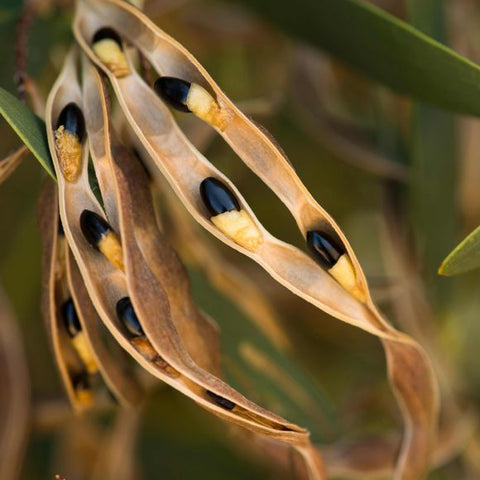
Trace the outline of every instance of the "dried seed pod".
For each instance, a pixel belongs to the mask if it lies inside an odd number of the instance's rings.
[[[98,372],[98,367],[91,348],[83,332],[75,307],[73,300],[69,299],[62,305],[62,314],[65,326],[68,333],[72,340],[73,346],[85,365],[88,373],[91,374]]]
[[[236,407],[235,403],[208,390],[206,392],[209,397],[211,397],[214,402],[221,407],[227,410],[232,410]]]
[[[380,337],[386,352],[390,382],[400,405],[405,425],[404,441],[397,459],[395,474],[397,478],[419,478],[425,473],[434,441],[436,420],[438,413],[438,396],[435,379],[428,357],[420,345],[407,336],[395,330],[380,314],[371,300],[364,274],[344,234],[327,212],[315,201],[275,143],[237,109],[189,52],[152,23],[146,16],[126,3],[115,0],[98,0],[94,2],[86,0],[78,10],[74,28],[77,41],[94,62],[101,67],[86,41],[95,25],[107,18],[121,34],[139,48],[160,75],[180,76],[186,80],[208,86],[214,93],[223,113],[228,112],[228,122],[224,129],[216,128],[240,157],[276,194],[292,213],[303,233],[318,229],[325,221],[340,238],[347,251],[355,271],[358,287],[366,301],[358,301],[317,265],[296,250],[268,236],[262,227],[258,225],[264,236],[264,244],[257,254],[249,255],[285,286],[306,300],[341,320],[370,332]],[[246,254],[247,252],[215,231],[199,209],[192,185],[197,185],[207,176],[221,176],[189,143],[181,134],[176,124],[153,99],[150,91],[136,75],[130,75],[127,82],[120,82],[107,71],[122,108],[139,141],[165,176],[190,211],[201,224],[224,242]],[[162,131],[162,141],[154,132]]]
[[[219,180],[213,177],[210,177],[203,180],[200,185],[200,193],[204,203],[211,215],[210,219],[220,231],[245,248],[252,251],[256,250],[263,242],[263,238],[261,233],[252,220],[249,214],[245,210],[241,209],[238,201],[233,193]]]
[[[143,336],[144,333],[137,316],[134,310],[131,302],[129,297],[124,297],[118,301],[116,305],[116,309],[117,315],[119,319],[130,333],[134,336]]]
[[[350,292],[362,301],[364,300],[363,291],[359,291],[354,268],[346,250],[343,246],[335,240],[327,233],[316,230],[307,232],[307,244],[314,257],[322,267],[330,273],[346,290]]]
[[[162,76],[155,81],[154,88],[158,95],[167,103],[175,109],[185,112],[191,112],[204,121],[221,129],[225,127],[226,120],[220,109],[218,104],[211,94],[204,88],[198,84],[189,82],[178,78]]]
[[[80,226],[85,238],[92,247],[101,252],[113,265],[122,270],[124,269],[123,258],[123,253],[121,244],[117,234],[115,233],[106,220],[96,213],[89,210],[83,210],[80,217]]]
[[[82,278],[63,238],[59,236],[58,203],[55,184],[49,180],[40,199],[39,212],[39,222],[44,246],[43,266],[42,311],[46,323],[56,360],[64,386],[73,407],[78,413],[91,403],[80,403],[74,387],[73,380],[77,372],[86,370],[85,362],[81,362],[78,354],[75,350],[70,335],[66,335],[65,318],[58,315],[62,309],[57,306],[61,302],[61,298],[68,298],[68,291],[72,292],[72,298],[80,325],[80,330],[76,321],[72,319],[68,322],[70,333],[76,335],[74,341],[79,335],[84,337],[83,343],[87,344],[93,358],[108,389],[112,391],[120,403],[125,406],[137,404],[140,399],[140,389],[138,383],[125,366],[123,352],[115,345],[110,344],[107,348],[104,342],[104,337],[100,331],[99,318],[86,291]],[[101,399],[95,396],[95,402]],[[58,262],[63,265],[58,268]]]
[[[129,65],[125,57],[122,46],[122,40],[115,30],[109,27],[101,27],[94,35],[92,41],[92,49],[98,57],[115,76],[119,78],[129,75],[131,72]]]
[[[58,118],[55,133],[55,143],[63,176],[68,182],[73,182],[77,179],[82,166],[82,143],[85,132],[85,127],[83,113],[76,103],[70,101],[62,110]]]
[[[110,177],[113,181],[105,182],[105,188],[113,190],[114,195],[105,195],[110,198],[117,197],[117,203],[110,206],[115,210],[107,212],[108,217],[121,234],[125,264],[125,273],[113,267],[105,258],[84,246],[85,241],[78,220],[83,210],[87,209],[98,213],[102,210],[89,190],[87,172],[83,169],[77,185],[59,181],[60,207],[66,235],[84,278],[85,283],[102,319],[116,339],[146,370],[187,395],[209,411],[233,423],[292,445],[303,455],[312,473],[311,479],[320,479],[321,461],[317,453],[313,451],[306,431],[251,402],[218,378],[198,366],[187,352],[173,320],[178,321],[184,316],[181,297],[177,296],[173,290],[164,288],[163,283],[169,283],[175,263],[169,257],[162,276],[156,264],[164,246],[155,236],[144,235],[148,228],[141,212],[152,208],[144,203],[148,189],[143,187],[148,180],[142,167],[131,158],[125,158],[115,150],[113,156],[109,149],[105,149],[106,154],[104,159],[92,157],[94,164],[99,160],[110,164]],[[126,294],[130,296],[133,306],[148,340],[161,358],[150,360],[141,354],[134,345],[130,336],[126,334],[116,315],[116,302]],[[108,123],[108,110],[103,99],[102,111],[92,110],[89,115],[104,118],[105,146],[109,143],[111,134]],[[206,389],[238,405],[231,411],[223,408],[206,398]],[[63,79],[73,76],[75,66],[67,61],[65,68],[51,93],[52,99],[61,89]],[[177,377],[170,374],[159,365],[159,361],[167,363],[180,373]],[[126,85],[137,85],[130,80],[135,77],[134,73],[120,81]],[[197,187],[208,174],[198,179],[195,196],[197,202],[199,197]],[[54,168],[58,170],[58,161],[53,154]],[[155,94],[151,92],[158,104],[165,108]],[[92,68],[91,74],[98,77],[98,73]],[[96,105],[87,98],[85,104]],[[100,87],[97,94],[104,95]]]

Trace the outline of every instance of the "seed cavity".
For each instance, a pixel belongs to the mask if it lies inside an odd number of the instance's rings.
[[[92,211],[88,210],[84,210],[80,217],[80,226],[83,234],[88,243],[94,248],[102,253],[113,265],[124,271],[123,252],[119,237],[104,218]]]
[[[61,308],[63,321],[68,334],[71,339],[72,344],[75,350],[86,367],[88,373],[92,374],[98,372],[98,366],[91,348],[83,331],[72,299],[68,299]]]
[[[228,120],[226,114],[222,111],[217,102],[207,90],[198,84],[189,82],[178,78],[172,77],[164,76],[157,79],[154,85],[154,89],[159,96],[168,104],[172,107],[183,112],[191,112],[204,121],[224,131]]]
[[[125,77],[131,73],[131,71],[122,48],[122,40],[115,30],[110,27],[103,27],[96,32],[92,40],[93,50],[97,56],[117,78]]]
[[[137,316],[135,312],[132,304],[130,298],[127,296],[122,298],[117,302],[116,307],[116,312],[118,318],[129,332],[135,337],[145,336],[143,329]]]
[[[307,244],[313,256],[320,265],[326,270],[348,291],[361,301],[365,301],[365,294],[358,284],[355,271],[352,263],[344,246],[336,241],[331,236],[324,232],[318,231],[309,231],[307,234]]]
[[[56,129],[54,133],[56,150],[62,173],[66,181],[73,182],[77,179],[81,170],[82,160],[82,143],[85,133],[85,124],[82,112],[76,103],[72,102],[64,107],[58,118]]]
[[[225,398],[220,396],[213,392],[208,390],[206,390],[207,395],[219,406],[225,409],[230,411],[234,409],[236,405],[236,404],[229,400]]]
[[[201,182],[200,187],[200,195],[205,205],[211,216],[210,219],[215,226],[223,233],[240,245],[249,250],[254,251],[263,243],[263,236],[248,213],[240,207],[238,200],[228,187],[219,180],[213,177],[208,177]]]

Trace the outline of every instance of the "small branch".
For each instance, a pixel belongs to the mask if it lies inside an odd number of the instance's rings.
[[[16,85],[19,99],[24,103],[27,91],[25,85],[28,78],[27,69],[28,45],[28,37],[34,18],[35,9],[31,1],[25,0],[21,14],[17,25],[15,43],[15,70],[14,81]]]

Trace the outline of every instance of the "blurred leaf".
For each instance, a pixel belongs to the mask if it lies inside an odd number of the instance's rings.
[[[477,227],[474,231],[469,234],[447,257],[442,263],[439,269],[439,274],[447,276],[451,276],[470,271],[480,267],[480,227]]]
[[[26,106],[16,98],[5,90],[0,87],[0,113],[6,120],[21,139],[34,155],[43,167],[50,175],[55,180],[55,175],[49,150],[46,134],[46,130],[44,122],[38,117]]]
[[[456,227],[456,128],[454,116],[431,106],[416,102],[413,107],[410,150],[411,168],[410,208],[428,278],[437,301],[446,301],[450,292],[449,286],[444,282],[435,282],[437,268],[444,254],[454,242]],[[425,0],[421,2],[409,0],[408,5],[409,18],[412,24],[424,32],[441,41],[446,41],[446,31],[444,2],[440,0]]]
[[[208,281],[197,272],[190,270],[189,272],[192,282],[192,290],[196,300],[215,320],[220,325],[222,351],[224,355],[224,366],[229,383],[252,400],[311,431],[314,441],[325,441],[338,431],[339,427],[334,408],[324,392],[314,380],[300,365],[278,350],[231,301],[212,288]],[[256,360],[251,362],[248,358]],[[262,362],[268,362],[267,366]]]
[[[447,109],[469,114],[480,115],[480,67],[405,22],[366,2],[359,0],[297,0],[292,8],[291,2],[275,0],[240,0],[292,36],[326,50],[367,75],[398,91]]]

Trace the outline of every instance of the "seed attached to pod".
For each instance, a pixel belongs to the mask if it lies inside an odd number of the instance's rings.
[[[138,318],[134,310],[133,306],[129,297],[123,297],[117,302],[116,307],[117,317],[131,334],[136,337],[145,335]]]
[[[260,246],[263,241],[262,235],[250,216],[246,211],[241,208],[237,199],[227,186],[217,179],[213,177],[207,177],[200,185],[200,191],[201,197],[206,207],[211,215],[210,219],[219,230],[240,245],[249,250],[254,251]]]
[[[73,182],[77,179],[81,170],[82,160],[82,143],[85,132],[85,127],[84,118],[82,112],[76,103],[72,102],[65,106],[59,115],[55,132],[55,142],[58,159],[62,173],[66,181]]]
[[[88,375],[85,371],[73,376],[72,381],[76,396],[79,402],[83,408],[88,408],[92,406],[94,402],[94,395],[90,383]]]
[[[84,210],[80,217],[80,224],[82,232],[85,238],[92,247],[102,252],[105,256],[113,265],[122,270],[124,269],[123,256],[123,252],[120,240],[117,235],[104,218],[94,212],[89,210]]]
[[[88,373],[92,374],[98,372],[98,367],[91,348],[82,329],[73,301],[69,299],[62,305],[62,316],[66,330],[71,339],[74,348],[87,369]]]
[[[103,27],[96,32],[93,38],[92,43],[93,50],[98,57],[117,78],[125,77],[131,73],[131,71],[122,48],[122,40],[115,30],[109,27]]]
[[[223,408],[230,411],[234,409],[236,405],[236,404],[229,400],[216,394],[212,391],[206,390],[207,395],[218,405]]]
[[[314,257],[321,266],[326,270],[347,290],[360,300],[364,302],[364,295],[358,285],[354,268],[346,250],[343,245],[334,240],[331,236],[324,232],[318,231],[309,231],[307,234],[307,244]]]
[[[154,89],[159,96],[168,104],[172,107],[183,112],[191,112],[204,121],[217,127],[223,130],[226,125],[226,116],[221,110],[217,102],[207,90],[198,84],[188,82],[184,80],[172,77],[165,76],[157,79],[154,85]]]

